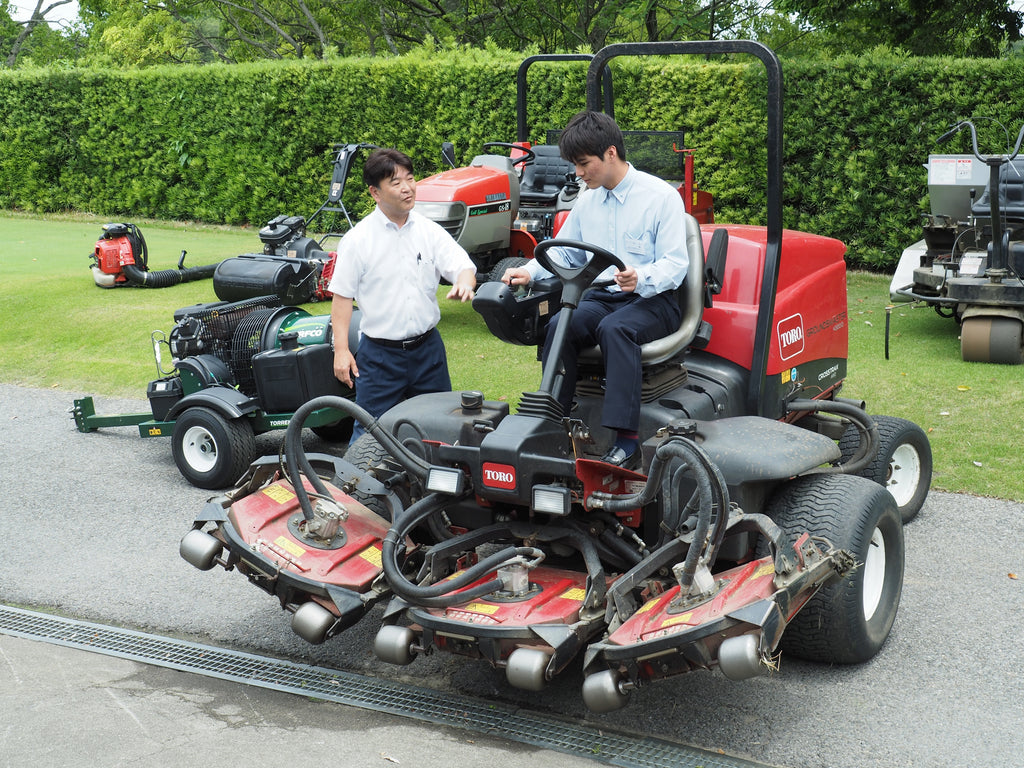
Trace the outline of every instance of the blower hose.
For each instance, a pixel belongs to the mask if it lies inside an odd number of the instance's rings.
[[[163,288],[212,277],[217,267],[217,264],[175,269],[148,271],[141,269],[136,265],[126,265],[122,269],[129,284],[136,287]]]

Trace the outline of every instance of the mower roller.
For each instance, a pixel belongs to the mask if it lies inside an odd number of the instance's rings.
[[[258,462],[235,490],[208,502],[180,543],[181,556],[200,569],[238,569],[291,613],[293,629],[310,642],[322,642],[363,616],[370,604],[386,602],[373,650],[388,663],[410,664],[421,654],[442,652],[484,660],[522,690],[541,690],[572,664],[583,666],[583,700],[592,711],[607,712],[625,705],[634,689],[690,670],[717,668],[734,681],[771,673],[782,651],[826,663],[857,663],[882,649],[897,613],[903,581],[903,522],[918,513],[931,477],[931,456],[926,435],[910,421],[868,415],[862,402],[838,397],[846,372],[847,330],[844,246],[833,238],[782,230],[782,66],[771,50],[749,40],[612,45],[595,54],[587,72],[587,104],[600,108],[599,73],[618,56],[749,54],[767,69],[767,226],[701,226],[688,215],[690,268],[679,292],[684,316],[678,332],[643,347],[642,464],[636,471],[600,461],[614,437],[598,424],[602,401],[600,354],[584,355],[571,414],[563,415],[555,397],[562,371],[556,363],[545,367],[538,391],[523,393],[516,410],[474,391],[429,394],[406,400],[376,419],[348,400],[325,396],[303,404],[287,429],[284,464]],[[516,291],[496,281],[481,286],[473,305],[496,335],[515,344],[540,344],[554,308],[561,306],[551,360],[559,359],[573,311],[606,267],[622,265],[615,254],[582,242],[549,240],[538,244],[534,255],[555,277]],[[297,435],[308,415],[329,406],[356,418],[368,429],[341,459],[306,455]],[[570,271],[547,256],[558,245],[588,250],[590,263]]]
[[[80,433],[108,427],[136,426],[141,437],[171,436],[173,458],[181,474],[196,487],[222,490],[236,482],[256,456],[255,435],[287,427],[293,412],[306,401],[322,395],[349,396],[353,393],[333,376],[333,350],[329,315],[314,316],[299,307],[283,306],[276,295],[239,301],[199,304],[176,310],[170,334],[155,330],[151,335],[158,377],[147,385],[150,413],[96,415],[93,397],[75,399],[71,414]],[[324,409],[310,416],[308,424],[320,437],[332,441],[348,441],[353,422],[335,409]],[[172,370],[163,369],[162,352],[166,349],[172,357]],[[352,324],[353,340],[358,332],[358,312]]]
[[[917,301],[933,307],[940,316],[954,318],[960,327],[961,355],[964,361],[1017,365],[1024,362],[1024,239],[1024,163],[1017,160],[1024,135],[1022,126],[1014,147],[1007,154],[985,155],[980,153],[975,123],[963,119],[938,139],[940,145],[964,129],[970,130],[974,155],[930,155],[928,166],[931,213],[922,217],[923,239],[904,250],[890,286],[891,298],[898,301]]]

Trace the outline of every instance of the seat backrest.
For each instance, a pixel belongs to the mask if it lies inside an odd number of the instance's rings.
[[[703,283],[705,267],[704,252],[701,230],[698,221],[690,214],[684,214],[686,221],[686,242],[689,264],[686,275],[681,286],[676,290],[682,313],[681,321],[677,330],[666,336],[641,345],[641,360],[643,365],[651,365],[669,360],[683,350],[693,342],[701,325],[704,306],[704,287]],[[600,346],[595,346],[581,352],[578,358],[582,361],[596,361],[601,359]]]
[[[999,169],[999,196],[1000,210],[1002,215],[1017,219],[1024,218],[1024,162],[1018,161],[1011,161]],[[991,187],[986,187],[984,193],[972,207],[972,213],[976,216],[991,217]]]
[[[561,158],[557,145],[539,145],[532,147],[536,157],[524,167],[520,185],[521,197],[528,200],[532,197],[555,198],[566,184],[569,176],[576,172],[573,164]]]

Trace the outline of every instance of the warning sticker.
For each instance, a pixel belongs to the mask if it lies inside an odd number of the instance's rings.
[[[574,587],[568,589],[559,596],[559,598],[581,602],[585,599],[585,592],[584,588]]]
[[[306,550],[291,540],[284,536],[279,536],[274,542],[275,545],[289,554],[296,558],[299,558],[306,554]]]
[[[500,606],[492,604],[478,603],[471,603],[466,606],[465,610],[483,614],[492,615],[500,609]]]
[[[261,491],[268,497],[280,504],[287,504],[296,498],[294,493],[290,489],[278,484],[274,484]]]
[[[359,553],[359,556],[378,568],[382,567],[382,559],[381,550],[375,546],[371,545]]]

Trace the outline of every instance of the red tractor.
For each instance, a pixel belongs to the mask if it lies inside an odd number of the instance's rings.
[[[475,156],[468,167],[454,168],[453,147],[447,143],[441,153],[453,168],[417,182],[416,210],[441,224],[469,253],[477,267],[478,281],[499,280],[508,267],[517,266],[532,258],[537,242],[554,237],[576,200],[579,190],[573,164],[560,156],[557,144],[559,130],[548,130],[545,144],[531,144],[527,122],[528,70],[536,62],[590,61],[593,57],[586,54],[544,54],[529,57],[522,62],[517,73],[517,142],[490,142],[483,145],[484,154]],[[676,183],[688,213],[692,213],[700,223],[713,223],[713,199],[710,193],[698,189],[694,177],[694,150],[684,148],[684,131],[626,132],[630,161],[638,168]],[[610,70],[606,69],[601,79],[606,111],[611,113],[613,100]],[[506,155],[491,150],[507,150]]]
[[[519,689],[540,690],[577,659],[585,675],[582,698],[594,712],[620,708],[637,687],[690,670],[716,668],[734,681],[773,671],[780,651],[827,663],[862,663],[881,650],[895,619],[902,589],[904,554],[903,522],[920,510],[931,478],[931,453],[925,433],[909,421],[867,415],[863,403],[839,397],[848,362],[844,246],[834,239],[782,229],[782,79],[779,61],[769,49],[747,40],[613,45],[595,54],[587,74],[587,106],[600,108],[600,73],[614,56],[750,54],[767,69],[767,226],[691,226],[690,270],[678,294],[685,313],[678,332],[645,346],[641,470],[633,471],[601,462],[613,436],[597,424],[602,397],[599,355],[581,369],[572,416],[565,417],[553,396],[559,366],[547,366],[538,391],[523,393],[516,412],[474,391],[412,397],[376,420],[341,398],[317,398],[298,408],[287,431],[284,472],[276,456],[255,464],[233,492],[210,501],[180,543],[181,556],[197,567],[237,569],[292,613],[292,629],[310,642],[321,643],[357,621],[378,601],[388,600],[373,649],[384,661],[408,665],[419,654],[442,652],[487,661]],[[538,244],[534,256],[558,277],[520,292],[496,282],[483,285],[474,304],[494,332],[512,343],[537,344],[556,305],[563,309],[552,343],[556,354],[579,298],[617,255],[582,243],[556,240]],[[342,409],[368,428],[342,460],[304,454],[300,437],[304,417],[325,405]],[[546,254],[557,243],[589,250],[593,258],[577,271],[558,267]]]

